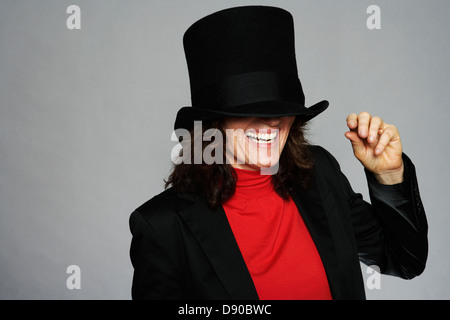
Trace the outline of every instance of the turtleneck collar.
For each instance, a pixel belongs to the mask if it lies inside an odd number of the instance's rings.
[[[271,175],[261,175],[260,171],[247,170],[243,169],[234,168],[237,176],[236,188],[234,196],[246,198],[257,198],[265,196],[270,193],[274,192]]]

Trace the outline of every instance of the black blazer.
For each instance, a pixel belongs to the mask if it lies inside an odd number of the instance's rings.
[[[315,158],[314,181],[307,191],[298,193],[293,198],[321,256],[332,294],[334,299],[365,299],[365,290],[359,260],[368,265],[376,265],[383,273],[410,279],[423,272],[428,253],[427,232],[428,227],[418,188],[414,166],[407,156],[403,155],[405,170],[403,183],[391,186],[379,185],[370,172],[366,171],[372,205],[365,202],[360,194],[354,193],[347,179],[341,172],[337,162],[323,147],[311,147]],[[130,217],[130,228],[133,235],[130,252],[134,273],[132,288],[132,299],[258,299],[257,293],[222,207],[211,211],[204,199],[187,194],[178,194],[170,187],[139,207]]]

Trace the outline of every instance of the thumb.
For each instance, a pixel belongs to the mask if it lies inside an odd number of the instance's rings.
[[[364,142],[363,141],[359,136],[357,132],[349,131],[345,133],[346,138],[349,139],[352,145],[353,150],[356,157],[359,158],[359,154],[360,155],[364,154],[365,146]]]

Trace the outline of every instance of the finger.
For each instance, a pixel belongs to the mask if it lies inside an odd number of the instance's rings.
[[[372,117],[370,121],[368,139],[367,137],[368,142],[372,144],[376,142],[377,138],[378,137],[380,128],[383,126],[383,121],[381,118],[377,117]]]
[[[389,143],[390,143],[394,136],[394,129],[390,126],[388,126],[383,129],[381,129],[382,131],[379,141],[375,149],[375,155],[380,155],[385,149]]]
[[[347,125],[351,130],[357,128],[358,124],[358,116],[354,113],[352,113],[348,115],[346,121],[347,121]]]
[[[362,157],[365,148],[363,140],[360,138],[357,132],[349,131],[345,133],[346,138],[349,139],[352,145],[353,151],[355,155],[358,159]]]
[[[370,119],[371,119],[371,115],[369,113],[365,112],[361,112],[358,116],[358,133],[361,138],[367,138],[368,134]]]

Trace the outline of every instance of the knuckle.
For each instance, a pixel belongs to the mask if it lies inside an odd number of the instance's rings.
[[[393,133],[397,132],[397,130],[396,126],[392,125],[388,125],[387,128],[389,132]]]
[[[377,123],[382,123],[382,119],[380,117],[376,116],[374,116],[373,118],[372,116],[372,121],[375,121]]]
[[[360,113],[359,116],[360,117],[370,117],[371,116],[368,112],[364,111]]]
[[[384,133],[380,138],[380,143],[385,144],[390,141],[391,137],[388,132]]]

